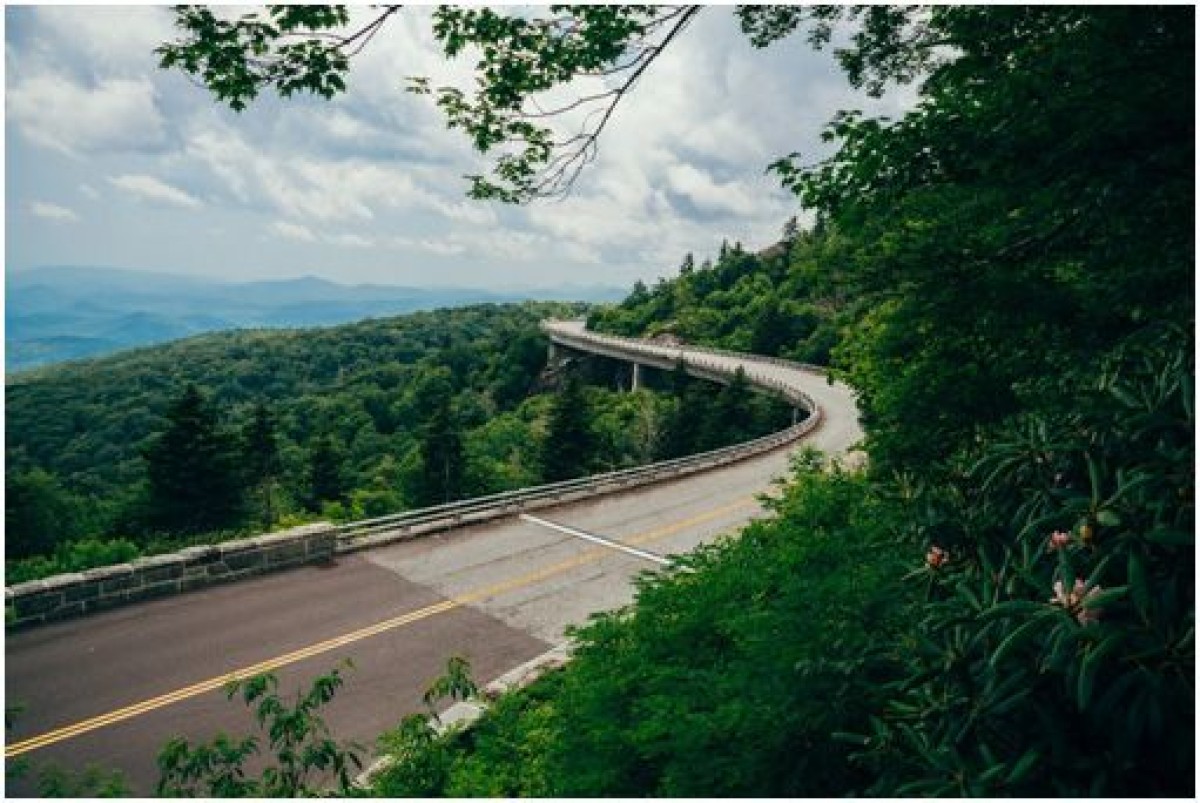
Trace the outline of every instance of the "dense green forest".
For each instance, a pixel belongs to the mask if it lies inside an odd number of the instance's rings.
[[[555,373],[546,370],[547,341],[536,326],[543,317],[581,315],[581,305],[529,304],[451,309],[322,329],[228,332],[15,376],[7,389],[8,426],[6,532],[9,581],[126,559],[138,553],[316,518],[357,519],[691,453],[757,435],[788,423],[785,406],[750,392],[743,381],[720,390],[708,383],[661,373],[637,392],[620,392],[628,367],[598,358],[578,359]]]
[[[683,568],[642,582],[636,604],[577,630],[575,659],[525,691],[504,697],[472,731],[434,740],[410,720],[383,741],[398,761],[375,785],[379,795],[930,795],[973,796],[1192,795],[1194,791],[1194,11],[1157,8],[943,7],[818,13],[857,19],[857,38],[838,56],[851,79],[867,86],[921,77],[919,104],[899,120],[874,120],[846,112],[828,127],[838,154],[815,166],[784,158],[773,167],[816,220],[762,255],[727,246],[711,263],[685,257],[679,275],[590,318],[598,328],[633,335],[669,331],[690,340],[828,362],[859,391],[870,461],[865,474],[827,473],[813,458],[800,461],[774,518],[680,562]],[[752,42],[769,43],[806,24],[805,9],[740,11]]]
[[[676,278],[661,280],[651,288],[639,281],[622,303],[597,308],[589,317],[589,326],[599,331],[630,336],[654,336],[666,333],[690,342],[788,359],[819,365],[829,365],[831,348],[838,342],[841,329],[851,324],[871,302],[866,297],[850,293],[839,277],[837,261],[825,259],[834,242],[823,232],[801,231],[794,217],[783,226],[781,242],[757,254],[747,253],[740,243],[723,243],[715,259],[704,258],[698,266],[692,253],[683,256]]]

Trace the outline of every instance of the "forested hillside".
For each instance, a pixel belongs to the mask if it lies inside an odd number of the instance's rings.
[[[168,548],[184,540],[204,540],[319,517],[337,520],[362,518],[675,456],[750,437],[787,423],[788,410],[736,383],[723,390],[685,377],[658,376],[649,384],[665,391],[619,392],[621,365],[598,359],[577,361],[565,371],[546,373],[547,340],[536,327],[544,317],[580,315],[583,305],[529,303],[451,309],[323,329],[227,332],[21,375],[7,387],[7,559],[33,558],[32,562],[10,565],[10,580],[129,557],[135,550]]]
[[[872,120],[847,111],[828,126],[837,155],[813,166],[788,157],[772,166],[816,219],[803,233],[790,227],[783,246],[755,256],[728,246],[710,263],[685,257],[678,278],[635,290],[621,305],[592,315],[596,327],[631,335],[671,332],[685,339],[830,363],[860,394],[870,467],[863,475],[826,474],[817,460],[802,460],[774,519],[682,562],[688,568],[644,581],[635,606],[600,618],[578,633],[575,660],[526,691],[504,698],[473,732],[431,742],[411,720],[388,737],[398,763],[377,781],[379,794],[798,796],[815,795],[1081,796],[1194,794],[1194,14],[1190,9],[995,7],[837,11],[774,7],[740,11],[751,41],[763,45],[803,28],[844,14],[858,35],[838,56],[851,80],[870,87],[921,77],[920,103],[900,120]]]
[[[746,252],[740,243],[723,243],[715,259],[706,256],[698,265],[692,253],[684,255],[675,278],[661,280],[650,289],[640,281],[620,304],[600,307],[589,317],[589,325],[599,331],[630,336],[651,336],[667,333],[691,342],[827,366],[841,328],[851,323],[870,300],[848,292],[835,259],[829,258],[835,242],[822,227],[814,231],[801,231],[794,217],[783,226],[781,242],[757,254]]]

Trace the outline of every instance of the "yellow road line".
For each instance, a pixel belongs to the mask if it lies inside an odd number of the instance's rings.
[[[5,757],[11,757],[136,716],[220,688],[232,680],[258,675],[376,634],[461,606],[457,601],[449,600],[375,624],[360,630],[331,639],[213,678],[46,733],[9,746],[5,749]]]
[[[4,756],[10,758],[144,714],[223,687],[231,681],[265,673],[364,639],[482,600],[534,584],[547,578],[599,560],[613,554],[608,548],[594,548],[577,556],[509,580],[479,589],[276,657],[66,726],[6,746]],[[752,499],[746,498],[714,510],[653,530],[630,537],[626,542],[636,544],[648,543],[668,537],[688,528],[756,504]]]

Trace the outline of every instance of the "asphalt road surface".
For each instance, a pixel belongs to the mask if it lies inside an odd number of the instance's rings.
[[[659,566],[654,562],[515,517],[339,558],[334,566],[294,570],[33,629],[6,638],[6,703],[23,707],[7,739],[9,758],[17,754],[36,765],[54,761],[76,769],[91,761],[125,771],[139,793],[153,794],[157,750],[173,735],[202,740],[220,731],[239,734],[255,732],[246,707],[224,698],[222,677],[252,667],[276,669],[285,688],[296,688],[348,658],[347,682],[327,712],[335,735],[367,742],[421,706],[420,695],[453,654],[469,657],[476,678],[483,682],[559,643],[566,625],[585,622],[590,613],[617,607],[632,600],[631,577]],[[780,451],[723,469],[626,493],[539,511],[538,518],[580,529],[660,555],[683,552],[738,527],[761,511],[754,495],[766,488],[762,478],[783,473],[787,453]],[[28,784],[11,782],[8,793],[28,793]]]
[[[76,770],[91,762],[122,770],[140,795],[154,794],[157,751],[172,735],[204,740],[221,731],[239,735],[257,732],[247,708],[223,694],[224,682],[231,674],[275,670],[285,690],[296,689],[349,658],[345,686],[325,712],[335,736],[364,743],[369,762],[375,737],[421,707],[421,694],[453,654],[468,657],[477,681],[484,682],[560,643],[567,625],[584,623],[592,612],[614,609],[633,600],[632,577],[661,567],[656,557],[682,553],[736,530],[763,511],[756,498],[787,472],[788,448],[732,465],[641,489],[537,511],[537,517],[650,553],[649,558],[589,541],[558,528],[513,517],[343,557],[328,566],[298,569],[32,629],[6,638],[6,705],[22,707],[7,738],[6,758],[20,757],[36,767],[53,761]],[[819,398],[826,420],[810,439],[830,451],[842,451],[858,433],[853,401],[845,390],[831,387],[829,399]],[[32,787],[27,779],[8,782],[8,795],[28,795]]]

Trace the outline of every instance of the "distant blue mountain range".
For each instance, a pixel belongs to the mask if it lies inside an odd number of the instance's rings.
[[[234,328],[329,326],[367,318],[405,314],[414,311],[479,303],[543,300],[613,301],[627,294],[622,288],[598,286],[566,286],[542,289],[505,291],[458,288],[421,288],[380,285],[345,285],[310,276],[288,280],[233,283],[171,274],[107,268],[53,266],[6,273],[6,373],[62,361],[102,355],[122,349],[164,342],[196,334]]]

